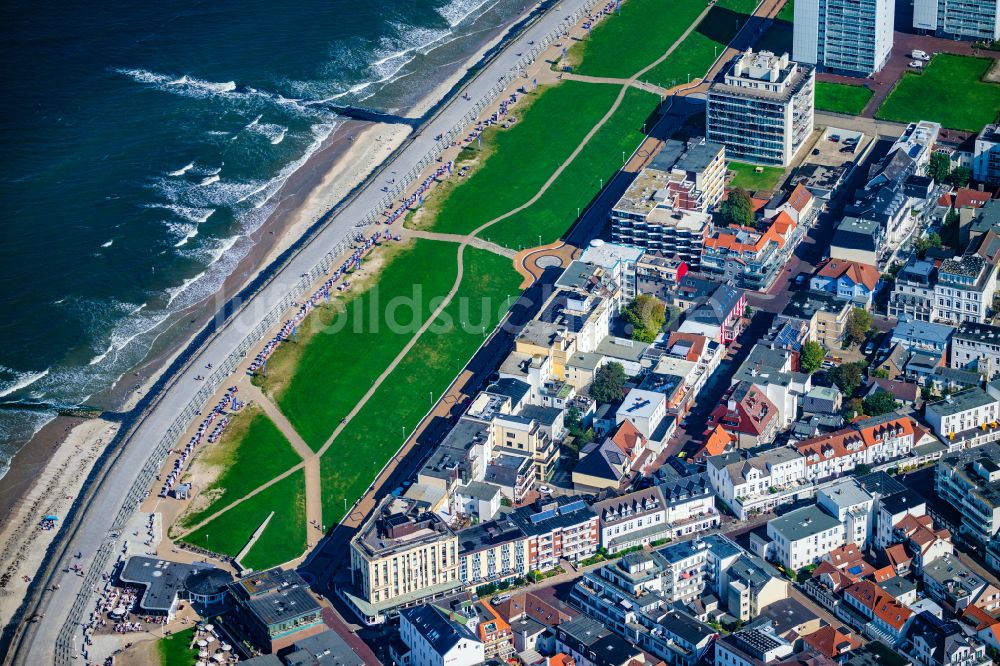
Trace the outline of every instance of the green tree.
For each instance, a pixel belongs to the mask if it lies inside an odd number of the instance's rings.
[[[854,342],[859,343],[865,340],[871,328],[872,320],[870,313],[862,308],[855,307],[851,312],[848,317],[846,325],[846,330],[848,339]]]
[[[584,427],[579,409],[575,407],[570,407],[567,411],[564,421],[566,428],[573,439],[572,444],[568,446],[572,451],[573,457],[578,458],[580,449],[587,444],[594,441],[596,434],[593,429]]]
[[[889,379],[889,373],[887,369],[883,368],[877,368],[872,372],[872,376],[877,378],[884,379]]]
[[[824,348],[817,341],[807,341],[801,348],[799,361],[801,370],[806,373],[812,374],[821,367],[826,354]]]
[[[858,398],[852,398],[843,406],[842,413],[845,419],[851,420],[859,415],[863,414],[863,407],[862,400]]]
[[[967,167],[957,167],[952,170],[947,179],[949,184],[958,187],[965,187],[968,185],[971,178],[971,170]]]
[[[951,169],[951,160],[950,156],[944,153],[936,152],[931,155],[929,164],[927,168],[927,175],[934,179],[937,183],[944,183],[949,174]]]
[[[666,320],[666,308],[664,303],[651,294],[639,294],[622,312],[624,317],[631,326],[632,330],[631,335],[634,340],[645,342],[653,342],[661,330]]]
[[[626,377],[623,365],[617,362],[611,362],[600,367],[596,372],[590,391],[590,396],[600,403],[612,403],[622,399]]]
[[[748,192],[742,188],[736,188],[730,191],[726,199],[720,206],[720,214],[723,224],[730,226],[754,226],[754,216],[751,198]]]
[[[879,390],[874,393],[863,400],[863,405],[864,413],[870,416],[880,416],[896,410],[899,405],[892,394],[884,390]]]
[[[861,384],[862,370],[866,366],[861,363],[845,363],[835,367],[830,371],[830,376],[832,380],[846,397],[850,398]]]
[[[941,237],[938,233],[934,232],[925,237],[921,237],[915,242],[914,247],[920,260],[924,258],[928,249],[933,248],[942,248],[942,241]]]

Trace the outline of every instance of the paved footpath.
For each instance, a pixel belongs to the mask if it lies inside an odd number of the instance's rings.
[[[112,538],[110,531],[123,503],[124,495],[136,482],[150,454],[201,385],[195,378],[208,363],[219,363],[238,347],[246,335],[264,321],[266,316],[330,250],[357,233],[356,224],[372,210],[380,208],[384,195],[377,180],[371,179],[366,185],[309,244],[303,248],[195,355],[133,432],[115,464],[105,475],[101,490],[83,511],[69,549],[62,552],[81,551],[83,556],[79,563],[86,570],[91,566],[94,555],[105,541]],[[517,65],[521,53],[531,51],[531,43],[539,41],[557,28],[564,19],[585,5],[585,0],[562,0],[558,7],[540,18],[483,68],[476,78],[466,84],[463,91],[472,102],[456,95],[386,164],[385,172],[405,173],[418,163],[436,144],[435,136],[451,130],[497,82],[504,75]],[[58,590],[43,592],[40,600],[29,607],[26,616],[36,618],[27,626],[23,640],[16,640],[11,652],[13,664],[49,664],[55,662],[57,637],[85,579],[73,576],[64,578]],[[84,618],[92,608],[87,605]]]

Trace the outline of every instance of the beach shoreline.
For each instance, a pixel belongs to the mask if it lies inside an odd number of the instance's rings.
[[[138,404],[228,299],[240,292],[309,231],[323,214],[346,200],[374,175],[413,132],[408,124],[391,125],[344,119],[310,158],[288,178],[276,195],[278,204],[262,226],[251,234],[252,248],[227,277],[217,293],[182,312],[167,330],[180,325],[187,329],[183,334],[175,329],[168,342],[152,352],[142,365],[121,377],[109,392],[109,400],[119,413],[135,411]],[[12,543],[11,527],[24,522],[31,509],[30,500],[38,492],[44,479],[51,479],[67,466],[67,457],[82,450],[94,453],[77,472],[79,485],[90,475],[95,460],[113,439],[108,428],[129,427],[129,422],[112,424],[107,421],[59,415],[42,429],[13,456],[7,473],[0,480],[0,550]],[[419,100],[408,113],[427,119],[457,88],[511,33],[511,28],[524,22],[537,7],[531,6],[504,26],[458,68]],[[13,582],[20,583],[22,575],[35,576],[44,559],[45,548],[33,548],[18,560]],[[11,618],[20,602],[19,584],[0,590],[3,600],[1,625]],[[13,566],[10,561],[0,561],[4,569]],[[58,530],[51,530],[46,537],[55,538]]]

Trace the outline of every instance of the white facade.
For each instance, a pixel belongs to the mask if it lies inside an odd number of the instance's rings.
[[[629,420],[645,437],[650,438],[665,417],[667,412],[666,396],[661,393],[637,389],[632,389],[626,396],[621,406],[616,413],[616,422],[621,423],[625,420]]]
[[[815,506],[808,506],[790,512],[768,522],[767,535],[771,540],[771,550],[775,559],[787,569],[797,570],[818,561],[822,555],[847,543],[844,525],[837,519]]]
[[[939,36],[952,38],[993,41],[1000,37],[1000,0],[915,0],[914,7],[913,27]]]
[[[420,629],[410,622],[404,612],[400,620],[400,637],[403,643],[410,649],[409,656],[409,666],[477,666],[485,661],[485,645],[469,633],[461,637],[444,652],[440,654]]]
[[[879,71],[887,61],[893,45],[894,0],[865,0],[849,3],[839,0],[799,0],[795,3],[793,27],[793,57],[799,62],[813,64],[830,70],[868,77]]]
[[[952,338],[949,353],[949,367],[957,369],[965,369],[974,370],[985,374],[987,382],[1000,377],[1000,327],[967,322],[962,324]]]
[[[854,479],[845,479],[821,489],[817,494],[817,504],[839,520],[843,524],[846,541],[862,549],[871,537],[872,522],[871,518],[874,502],[874,498],[862,489]]]
[[[938,280],[934,288],[935,298],[933,318],[937,321],[954,324],[959,324],[966,321],[980,323],[987,321],[989,311],[997,285],[996,274],[996,267],[976,256],[942,262]],[[972,275],[977,267],[979,272]],[[965,269],[965,274],[960,273]]]
[[[996,391],[992,386],[989,394],[976,386],[961,392],[951,395],[943,399],[926,405],[925,418],[938,436],[947,439],[952,435],[979,428],[996,422],[1000,417],[1000,399],[990,393]]]
[[[973,180],[993,184],[1000,183],[1000,126],[993,124],[985,126],[976,139],[971,167]]]
[[[787,447],[779,447],[765,452],[748,460],[743,460],[740,451],[713,457],[706,466],[710,481],[717,495],[730,506],[736,498],[746,498],[745,503],[754,498],[761,497],[769,494],[771,488],[782,488],[798,485],[806,476],[805,458],[795,450]]]

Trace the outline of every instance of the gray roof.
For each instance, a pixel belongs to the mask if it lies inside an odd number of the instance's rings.
[[[841,299],[829,292],[816,290],[794,292],[781,313],[782,317],[805,320],[809,320],[819,311],[839,314],[851,306],[850,302]]]
[[[487,388],[487,392],[510,397],[513,404],[516,405],[520,403],[530,390],[530,385],[521,380],[505,377],[492,384]]]
[[[892,337],[893,341],[913,342],[925,344],[930,343],[942,347],[948,343],[955,329],[947,325],[921,321],[912,318],[907,315],[903,315],[899,319],[898,323],[893,330]]]
[[[768,583],[772,579],[778,578],[778,572],[770,565],[755,555],[741,554],[730,566],[727,571],[730,581],[738,580],[754,590],[758,590]]]
[[[298,640],[294,644],[294,651],[285,656],[286,666],[365,666],[364,660],[335,632],[331,630],[326,630],[320,633]]]
[[[878,222],[873,220],[863,220],[852,217],[846,217],[837,225],[830,246],[871,251],[875,252],[878,248],[876,240],[881,237],[881,228]]]
[[[813,505],[797,509],[777,518],[773,519],[768,523],[769,527],[789,541],[796,541],[821,532],[832,529],[840,525],[839,521],[822,510],[817,506]]]
[[[961,648],[971,648],[978,643],[971,640],[956,621],[940,619],[928,611],[923,611],[916,616],[904,632],[904,638],[909,644],[919,640],[927,644],[931,653],[932,663],[941,664],[950,663],[951,656]]]
[[[578,496],[561,496],[551,500],[539,501],[532,505],[520,507],[509,514],[509,518],[520,527],[523,532],[530,536],[545,534],[555,529],[575,526],[596,517],[596,513]]]
[[[140,609],[161,614],[169,612],[179,593],[188,590],[190,585],[196,587],[199,594],[210,595],[222,590],[233,579],[227,572],[207,564],[199,563],[186,564],[172,562],[154,557],[134,556],[128,559],[119,576],[122,582],[145,587],[139,605]]]
[[[942,416],[952,415],[969,410],[996,403],[996,399],[986,393],[982,388],[972,387],[946,397],[940,400],[926,404],[926,409]]]
[[[953,337],[953,340],[960,340],[981,343],[996,345],[1000,345],[1000,327],[983,323],[969,322],[962,322]]]
[[[487,521],[457,532],[457,536],[460,554],[466,554],[484,550],[503,543],[512,542],[524,538],[524,532],[512,521],[505,518],[499,518],[491,521]]]
[[[432,604],[426,604],[404,609],[400,611],[401,616],[405,617],[429,644],[436,654],[445,655],[458,643],[463,639],[477,641],[478,639],[462,625],[451,622],[442,611]]]
[[[880,498],[880,510],[884,510],[891,516],[897,516],[901,514],[906,513],[922,505],[926,505],[926,501],[922,496],[910,489],[905,490]]]
[[[723,145],[714,142],[708,141],[703,137],[697,137],[684,142],[671,139],[666,140],[661,149],[650,162],[649,167],[663,171],[669,172],[675,169],[698,173],[708,167],[719,152],[723,149]]]
[[[299,574],[293,570],[275,568],[261,572],[255,572],[229,585],[230,591],[240,600],[243,607],[265,625],[271,626],[288,622],[311,613],[319,614],[322,609],[309,592],[309,587]]]
[[[728,285],[720,284],[707,300],[686,315],[685,320],[712,325],[722,325],[735,308],[743,292]]]
[[[879,584],[882,589],[897,599],[902,596],[911,592],[915,591],[917,587],[916,583],[906,578],[899,576],[895,576]]]

